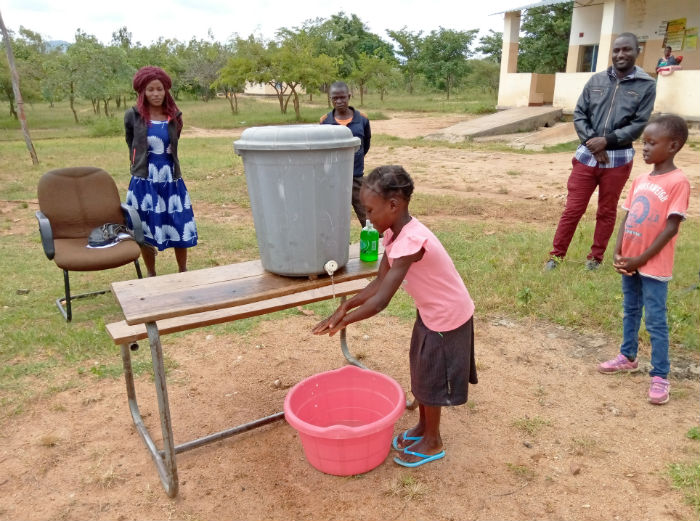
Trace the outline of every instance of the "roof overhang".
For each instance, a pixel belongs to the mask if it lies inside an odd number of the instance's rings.
[[[542,0],[537,2],[529,4],[499,12],[492,14],[501,14],[518,11],[541,7],[546,7],[546,6],[572,2],[572,0]],[[573,2],[575,3],[574,7],[581,6],[585,6],[593,4],[597,0],[577,0]],[[600,1],[598,0],[598,4]]]

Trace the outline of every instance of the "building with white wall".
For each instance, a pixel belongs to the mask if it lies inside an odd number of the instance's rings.
[[[698,28],[700,24],[700,2],[696,0],[578,0],[574,2],[569,47],[565,72],[553,74],[518,73],[517,65],[521,12],[530,8],[562,3],[566,0],[545,0],[504,12],[503,51],[502,55],[498,101],[498,108],[548,104],[564,109],[564,114],[572,112],[585,83],[594,72],[603,70],[611,65],[611,47],[616,37],[623,32],[632,32],[638,36],[641,50],[636,64],[655,77],[658,58],[662,56],[665,43],[672,44],[674,56],[683,56],[682,69],[658,78],[655,112],[675,113],[694,121],[700,121],[700,97],[697,93],[697,87],[700,83],[700,53],[698,49]]]

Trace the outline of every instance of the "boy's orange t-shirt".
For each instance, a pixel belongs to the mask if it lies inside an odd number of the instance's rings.
[[[667,173],[653,176],[648,173],[636,178],[622,207],[628,211],[622,243],[621,253],[623,257],[637,257],[647,250],[664,229],[670,215],[680,215],[684,221],[689,204],[690,184],[682,170],[677,169]],[[659,253],[638,269],[639,274],[661,280],[671,280],[675,250],[676,234]]]

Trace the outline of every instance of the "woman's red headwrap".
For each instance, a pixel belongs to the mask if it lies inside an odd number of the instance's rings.
[[[182,119],[178,116],[179,110],[175,102],[170,93],[170,89],[172,85],[172,80],[164,70],[158,67],[150,66],[145,66],[138,70],[133,79],[133,88],[138,94],[137,109],[144,121],[150,122],[149,106],[145,96],[145,90],[147,85],[154,80],[158,80],[162,83],[165,90],[165,95],[163,101],[163,110],[168,117],[177,121],[178,129],[178,134],[182,127]]]

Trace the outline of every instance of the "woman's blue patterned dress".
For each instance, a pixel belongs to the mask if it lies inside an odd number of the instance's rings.
[[[149,166],[148,178],[132,176],[127,195],[127,203],[138,211],[143,223],[145,240],[160,251],[170,247],[187,248],[197,244],[197,231],[190,199],[183,178],[173,179],[173,161],[170,152],[170,144],[167,121],[152,121],[148,128]]]

